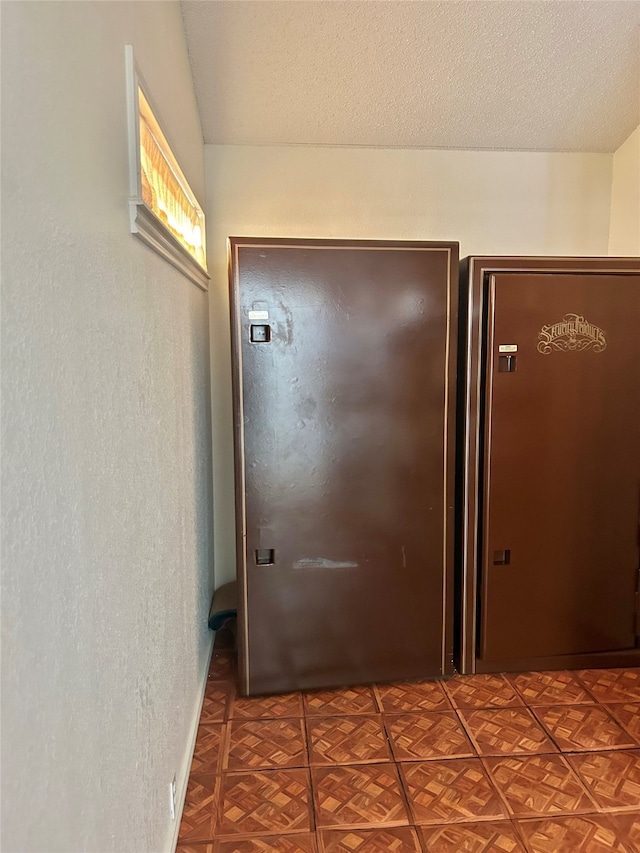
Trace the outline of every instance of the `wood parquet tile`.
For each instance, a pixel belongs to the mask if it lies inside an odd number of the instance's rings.
[[[430,682],[402,683],[375,686],[374,690],[381,710],[385,713],[414,713],[426,711],[450,710],[452,706],[440,681],[432,681]]]
[[[364,686],[251,698],[238,697],[232,633],[212,656],[181,822],[176,853],[640,853],[640,669],[595,670],[456,677],[452,679]]]
[[[287,769],[274,771],[227,773],[222,776],[219,800],[219,815],[215,834],[220,838],[292,834],[313,831],[310,782],[308,769]]]
[[[568,760],[587,787],[598,806],[603,810],[612,810],[623,809],[636,810],[640,809],[640,750],[604,752],[567,755]]]
[[[400,764],[401,773],[414,822],[419,825],[442,824],[469,821],[507,819],[508,813],[479,759],[456,759]]]
[[[358,686],[333,690],[306,692],[304,696],[305,712],[308,716],[322,716],[352,714],[374,714],[379,712],[372,688],[368,686]]]
[[[461,709],[501,708],[524,705],[522,699],[503,675],[483,675],[460,676],[454,677],[444,684],[445,690],[455,708]]]
[[[179,843],[199,841],[209,841],[213,839],[215,830],[218,778],[216,774],[202,774],[192,773],[189,779],[179,833]]]
[[[229,770],[298,767],[307,765],[308,761],[303,721],[299,719],[279,719],[261,720],[239,720],[229,723],[228,745],[222,767]]]
[[[638,810],[632,813],[627,813],[609,814],[610,821],[622,839],[632,853],[638,853],[640,850],[640,806]]]
[[[408,825],[409,821],[405,801],[395,765],[389,763],[353,766],[323,767],[311,768],[317,828],[327,829],[336,828],[354,829],[375,827]]]
[[[407,761],[449,757],[475,757],[475,751],[456,713],[452,711],[428,712],[385,716],[385,723],[391,742],[395,761]]]
[[[511,814],[517,818],[587,813],[596,811],[596,805],[586,792],[585,788],[562,755],[535,755],[533,756],[513,756],[502,758],[488,758],[484,762],[497,789],[504,799]]]
[[[588,692],[574,673],[566,671],[552,672],[531,672],[506,675],[509,681],[523,699],[528,706],[544,705],[567,704],[573,705],[594,703],[594,699]]]
[[[238,696],[233,697],[229,714],[230,719],[288,718],[303,717],[302,693],[293,693],[273,696],[267,696],[251,698],[245,698]]]
[[[461,711],[460,716],[471,739],[479,754],[484,756],[516,754],[532,754],[558,752],[557,748],[547,735],[530,710],[523,708],[486,709],[474,711]]]
[[[415,829],[411,827],[397,827],[393,828],[379,828],[371,830],[332,830],[320,832],[320,853],[422,853],[422,849]]]
[[[506,821],[494,822],[488,822],[431,827],[420,827],[426,853],[527,853],[524,846],[523,841],[516,827],[511,823]]]
[[[604,815],[584,815],[532,821],[520,821],[518,825],[525,837],[530,853],[636,853],[625,844],[623,832]]]
[[[225,682],[235,684],[237,670],[236,657],[234,653],[230,651],[220,651],[214,650],[210,663],[208,678],[209,681]]]
[[[219,841],[212,846],[211,853],[318,853],[316,838],[313,833],[263,837],[257,837],[241,840]]]
[[[392,760],[381,715],[345,715],[332,717],[310,717],[307,721],[307,727],[310,761],[311,765],[339,765],[388,762]]]
[[[200,720],[200,725],[216,724],[226,720],[231,697],[230,690],[225,685],[221,685],[216,682],[208,682],[206,686]]]
[[[640,668],[633,669],[619,669],[583,670],[578,673],[580,679],[589,691],[598,701],[606,703],[617,702],[640,702]]]
[[[565,706],[535,707],[535,714],[562,752],[608,750],[618,748],[632,748],[637,745],[632,737],[621,728],[604,708],[598,705],[582,705],[578,706]]]
[[[640,702],[638,703],[617,703],[604,706],[611,715],[640,746]]]
[[[219,723],[208,725],[200,725],[197,734],[191,768],[191,773],[206,774],[211,773],[216,774],[220,769],[220,764],[224,743],[224,736],[226,732],[226,724]]]

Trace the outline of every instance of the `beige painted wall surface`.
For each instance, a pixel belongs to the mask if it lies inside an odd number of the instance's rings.
[[[609,255],[640,255],[640,125],[613,155],[613,162],[609,248]]]
[[[209,227],[208,238],[212,279],[210,298],[212,343],[215,524],[216,584],[220,584],[235,576],[232,444],[226,237],[230,235],[397,239],[460,240],[462,254],[478,253],[531,254],[607,254],[612,155],[341,148],[205,146]]]
[[[181,786],[188,768],[186,750],[197,713],[210,645],[206,617],[211,588],[211,462],[207,295],[129,233],[124,45],[131,42],[170,138],[200,201],[204,202],[204,154],[178,2],[4,2],[2,10],[2,550],[2,850],[77,853],[168,851],[175,826],[169,820],[169,783],[175,771]]]

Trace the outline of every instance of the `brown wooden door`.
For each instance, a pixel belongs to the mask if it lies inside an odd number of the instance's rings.
[[[232,240],[236,377],[237,476],[240,542],[242,688],[255,693],[442,674],[450,662],[444,637],[452,544],[454,392],[448,385],[454,377],[456,295],[450,271],[457,260],[456,244],[391,244]]]
[[[488,661],[627,649],[635,645],[635,597],[639,565],[640,471],[640,279],[639,275],[500,273],[490,279],[486,382],[483,555],[481,586],[481,659]]]

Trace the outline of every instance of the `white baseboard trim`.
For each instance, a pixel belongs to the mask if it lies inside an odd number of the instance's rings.
[[[192,759],[196,741],[199,722],[201,714],[207,682],[210,664],[215,641],[216,632],[212,632],[213,636],[208,656],[199,698],[195,708],[196,712],[193,719],[184,764],[181,775],[178,781],[178,792],[175,823],[172,842],[170,849],[171,853],[175,853],[177,847],[179,831],[184,808]]]

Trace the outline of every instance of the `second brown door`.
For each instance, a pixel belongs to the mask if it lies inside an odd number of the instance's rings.
[[[630,649],[636,644],[636,594],[639,564],[640,472],[640,277],[636,275],[509,273],[492,274],[488,283],[484,426],[484,472],[479,654],[483,661],[504,661]]]

